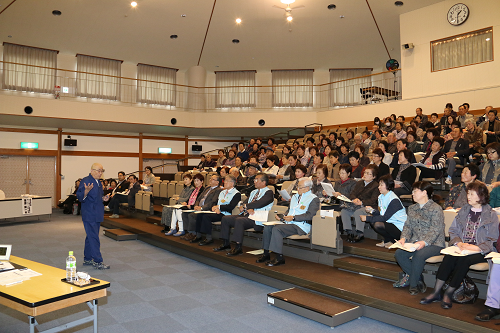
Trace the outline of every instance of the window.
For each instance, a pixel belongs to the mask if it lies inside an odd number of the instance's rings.
[[[3,69],[4,73],[3,78],[3,89],[53,94],[56,83],[57,59],[57,51],[44,49],[7,43],[3,43]]]
[[[330,103],[328,104],[332,107],[339,106],[349,106],[362,104],[363,100],[362,99],[361,89],[373,86],[372,85],[370,75],[373,70],[369,68],[362,68],[358,69],[330,69],[330,79],[329,92],[330,90],[329,99]]]
[[[313,107],[313,74],[314,70],[272,70],[272,103],[273,107]]]
[[[475,64],[491,61],[493,61],[493,28],[489,27],[481,30],[466,33],[431,42],[432,71],[437,71]]]
[[[176,75],[177,69],[168,68],[143,64],[138,64],[137,81],[137,102],[142,103],[175,106],[176,102]]]
[[[216,93],[215,108],[248,108],[255,107],[255,75],[256,71],[228,71],[226,72],[223,71],[219,72],[215,72],[216,76]]]
[[[77,78],[76,82],[77,90],[77,96],[91,98],[114,100],[120,100],[121,66],[122,61],[77,54]]]

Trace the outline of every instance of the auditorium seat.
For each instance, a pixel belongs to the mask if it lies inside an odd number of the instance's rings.
[[[164,198],[168,198],[168,185],[169,181],[168,180],[164,180],[160,185],[160,192],[159,197]]]
[[[144,195],[145,191],[138,191],[135,195],[135,205],[136,209],[137,209],[141,210],[143,205],[143,193]]]
[[[173,197],[175,194],[175,190],[177,182],[175,181],[173,181],[168,183],[168,188],[167,197]]]
[[[155,181],[155,183],[153,185],[153,195],[156,197],[160,197],[160,193],[161,181]]]
[[[174,176],[174,180],[177,181],[182,181],[182,178],[183,172],[177,172]]]

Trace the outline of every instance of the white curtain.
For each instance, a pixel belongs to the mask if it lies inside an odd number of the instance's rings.
[[[272,96],[273,100],[272,103],[273,107],[313,107],[313,74],[314,70],[272,70]]]
[[[330,69],[330,82],[331,82],[329,90],[330,91],[329,98],[331,107],[338,106],[349,106],[361,104],[363,101],[361,95],[361,88],[371,87],[371,76],[364,77],[362,76],[371,75],[372,69],[362,68],[359,69]]]
[[[255,107],[255,75],[256,71],[231,71],[227,72],[215,72],[216,76],[216,91],[215,108],[248,108]]]
[[[492,28],[488,28],[479,31],[468,33],[458,36],[450,37],[449,39],[437,41],[431,43],[432,51],[432,70],[436,71],[474,64],[493,60],[493,39]]]
[[[57,51],[43,49],[7,43],[3,43],[3,89],[43,93],[54,93],[56,81],[57,61]]]
[[[177,69],[168,68],[142,64],[138,64],[137,79],[137,102],[142,103],[175,106],[176,102],[176,75]]]
[[[77,54],[77,79],[76,83],[77,89],[77,96],[91,98],[114,100],[120,100],[121,65],[122,61],[89,56]]]

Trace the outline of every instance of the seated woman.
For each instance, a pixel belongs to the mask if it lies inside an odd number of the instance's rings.
[[[304,177],[305,177],[307,170],[304,166],[299,164],[295,168],[295,179],[292,184],[289,185],[287,189],[285,189],[288,194],[291,198],[296,191],[297,191],[298,184],[300,179]],[[281,197],[279,203],[278,201],[277,205],[286,206],[288,206],[290,201],[291,200],[285,200],[285,199]]]
[[[465,122],[465,131],[462,137],[469,142],[470,154],[474,155],[475,153],[484,154],[484,149],[482,148],[483,138],[483,130],[476,126],[474,119],[466,119]]]
[[[387,165],[390,165],[391,161],[392,163],[393,156],[389,153],[387,151],[389,148],[389,144],[386,142],[388,141],[380,141],[378,147],[380,149],[381,149],[384,155],[382,162]]]
[[[272,177],[274,177],[278,174],[279,168],[276,164],[275,166],[275,156],[273,155],[268,155],[266,158],[266,167],[262,169],[262,173],[263,172],[271,176]]]
[[[405,139],[406,137],[406,132],[403,127],[403,123],[402,122],[398,122],[395,124],[395,128],[392,132],[396,137],[396,139]]]
[[[339,157],[339,161],[341,164],[348,163],[349,163],[349,146],[345,143],[344,143],[340,146]]]
[[[461,175],[461,183],[452,187],[444,203],[443,207],[446,209],[454,209],[458,210],[466,204],[467,204],[467,199],[466,186],[477,179],[479,177],[480,173],[479,167],[475,164],[470,163],[463,168]],[[492,198],[493,200],[495,189],[490,194],[490,205],[493,209],[496,206],[492,204]]]
[[[219,176],[220,174],[221,180],[220,187],[223,188],[224,186],[225,177],[228,175],[229,175],[230,168],[227,166],[222,166],[218,172]]]
[[[399,155],[398,165],[393,169],[392,174],[392,178],[394,179],[395,183],[394,193],[399,197],[403,195],[411,194],[412,185],[415,181],[417,173],[416,171],[416,167],[410,164],[409,159],[411,158],[411,154],[408,149],[404,149],[399,152],[398,157]]]
[[[361,179],[362,177],[362,172],[363,168],[360,164],[360,157],[358,152],[354,151],[350,152],[349,153],[349,163],[351,164],[352,168],[351,177],[355,179]]]
[[[489,193],[486,185],[480,182],[472,182],[467,187],[467,192],[468,204],[464,205],[457,214],[449,230],[450,239],[449,244],[456,246],[461,250],[466,250],[474,253],[464,256],[457,256],[445,255],[436,275],[436,282],[433,293],[420,301],[421,304],[428,304],[434,302],[441,302],[441,308],[448,309],[452,307],[452,296],[454,291],[459,287],[467,273],[470,265],[486,262],[485,255],[494,250],[493,243],[497,240],[499,235],[498,216],[488,203],[489,199]],[[445,282],[449,279],[449,287],[445,290],[444,295],[441,295],[441,290]]]
[[[327,138],[323,138],[322,140],[321,138],[319,150],[319,154],[323,155],[323,157],[328,155],[325,155],[325,151],[326,147],[329,147],[331,143],[329,139]]]
[[[359,163],[362,168],[366,167],[369,163],[370,165],[370,161],[369,157],[365,156],[365,147],[362,145],[356,145],[354,149],[354,151],[358,152],[359,154]]]
[[[280,162],[281,166],[278,171],[277,176],[276,175],[277,182],[281,182],[289,180],[291,180],[291,175],[295,174],[291,167],[289,162],[291,155],[293,160],[296,164],[296,156],[291,154],[283,154]]]
[[[339,179],[340,179],[339,174],[340,169],[339,154],[337,151],[331,151],[327,157],[324,158],[327,159],[329,163],[324,163],[323,161],[323,164],[327,165],[328,169],[328,174],[327,176],[330,181],[335,181]]]
[[[323,154],[323,164],[327,164],[328,168],[330,163],[329,159],[329,155],[332,151],[332,150],[331,146],[327,146],[324,151]]]
[[[308,170],[306,174],[306,177],[310,177],[314,175],[315,175],[316,171],[318,167],[322,162],[323,158],[323,156],[319,154],[315,155],[310,159],[313,161],[308,168]]]
[[[218,158],[216,162],[216,167],[219,168],[223,166],[226,159],[226,157],[225,153],[223,149],[219,149],[218,152]]]
[[[431,147],[432,143],[435,138],[439,137],[439,133],[437,129],[435,128],[429,128],[428,130],[427,128],[426,134],[423,141],[424,142],[423,147],[423,152],[427,153],[431,151]]]
[[[407,220],[402,230],[401,237],[398,241],[401,245],[408,243],[412,243],[418,246],[414,252],[409,252],[404,250],[398,249],[395,254],[396,260],[404,272],[399,281],[392,285],[396,288],[401,288],[409,286],[409,293],[414,296],[419,292],[424,293],[426,289],[422,273],[427,259],[431,257],[439,255],[445,244],[445,233],[444,214],[442,208],[432,200],[433,186],[428,182],[422,182],[420,181],[413,184],[413,199],[416,203],[409,207]]]
[[[340,165],[339,170],[339,175],[340,179],[336,181],[333,185],[334,189],[333,197],[337,198],[340,194],[348,198],[349,198],[352,191],[357,182],[354,179],[350,178],[352,167],[350,164],[345,163]],[[338,203],[334,203],[324,208],[327,209],[332,209],[336,211],[340,211],[343,207]],[[325,196],[327,195],[326,190],[321,193]]]
[[[338,151],[340,155],[341,151],[341,146],[345,143],[345,139],[341,136],[337,136],[339,137],[335,140],[335,144],[333,148],[333,149]]]
[[[500,143],[494,142],[489,144],[485,147],[485,151],[489,160],[480,166],[481,174],[481,181],[488,185],[500,181]]]
[[[347,241],[352,242],[358,242],[364,239],[364,229],[365,223],[360,219],[360,215],[366,214],[365,206],[377,207],[377,200],[379,195],[378,184],[376,180],[378,175],[378,167],[370,163],[364,170],[363,178],[356,184],[349,197],[352,202],[347,203],[346,208],[341,209],[341,215],[344,233],[345,232],[349,234]],[[354,216],[356,228],[354,232],[352,229],[351,220]]]
[[[379,169],[379,176],[381,177],[389,174],[390,173],[390,169],[388,165],[383,162],[383,159],[385,155],[383,151],[379,148],[377,148],[373,150],[372,155],[372,164],[376,165]]]
[[[66,214],[71,214],[72,212],[74,203],[78,203],[78,204],[80,208],[81,204],[78,200],[76,196],[76,193],[79,187],[81,180],[81,178],[80,178],[76,180],[74,184],[70,189],[67,194],[67,197],[64,202],[59,205],[59,207],[63,209],[63,213]],[[77,210],[80,211],[80,209]]]
[[[236,166],[235,165],[235,160],[236,152],[232,149],[228,151],[228,158],[224,161],[223,165],[230,167]]]
[[[421,180],[424,178],[431,178],[440,179],[443,175],[442,169],[444,169],[446,162],[446,156],[441,150],[444,144],[444,139],[438,137],[433,140],[431,147],[431,151],[426,154],[422,160],[422,164],[426,167],[418,166],[421,171],[419,179]]]
[[[188,210],[193,208],[196,201],[203,191],[204,176],[199,173],[190,178],[191,174],[185,174],[183,178],[185,186],[179,197],[178,203],[184,206],[179,209],[173,209],[171,213],[170,224],[170,231],[164,235],[168,236],[172,235],[176,237],[183,236],[185,233],[183,225],[183,219],[182,214],[183,210]],[[162,212],[162,224],[167,225],[165,224],[169,223],[168,214],[164,220]],[[170,208],[165,206],[163,212],[165,212],[165,208]],[[191,180],[194,184],[194,186],[191,185]],[[178,224],[178,229],[176,228],[176,224]]]
[[[416,133],[417,132],[409,131],[411,132],[407,132],[407,148],[413,153],[421,152],[423,149],[422,143],[418,143],[418,137]]]
[[[152,168],[150,166],[146,166],[145,169],[145,173],[143,181],[143,185],[147,186],[149,188],[145,190],[151,191],[152,189],[152,187],[155,182],[155,176],[152,172]]]
[[[314,180],[313,181],[313,185],[311,190],[313,194],[314,194],[319,198],[327,198],[327,196],[323,194],[324,189],[323,188],[322,183],[324,183],[331,184],[331,183],[326,176],[327,176],[328,171],[328,167],[324,164],[319,164],[316,170],[316,176]]]
[[[400,239],[401,231],[407,219],[406,211],[400,200],[393,191],[395,183],[390,175],[385,175],[379,179],[379,183],[378,187],[380,194],[378,198],[378,203],[379,211],[369,206],[365,207],[366,212],[372,214],[372,216],[360,215],[361,221],[370,223],[373,230],[384,238],[382,242],[377,244],[375,246],[389,248],[395,239]]]

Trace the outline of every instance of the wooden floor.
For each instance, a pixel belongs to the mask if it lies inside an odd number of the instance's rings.
[[[440,303],[435,303],[428,305],[422,305],[418,302],[424,295],[410,296],[407,289],[397,289],[392,287],[392,282],[386,280],[344,271],[334,267],[302,260],[286,256],[286,264],[278,267],[269,267],[255,262],[257,257],[246,253],[236,257],[227,257],[224,252],[212,252],[213,245],[201,246],[183,241],[176,237],[166,236],[161,232],[162,226],[131,218],[121,218],[117,219],[105,219],[103,227],[120,228],[137,233],[138,239],[175,252],[179,250],[247,270],[254,273],[283,281],[305,289],[314,291],[403,316],[438,326],[461,332],[500,332],[500,326],[495,325],[500,320],[493,320],[487,323],[479,322],[473,319],[476,314],[484,310],[484,301],[480,300],[473,304],[462,305],[454,304],[452,310],[445,310],[440,307]],[[360,248],[368,246],[361,242]],[[255,249],[244,248],[245,252]],[[429,286],[427,294],[433,289]],[[355,261],[358,259],[352,258],[347,260]]]

